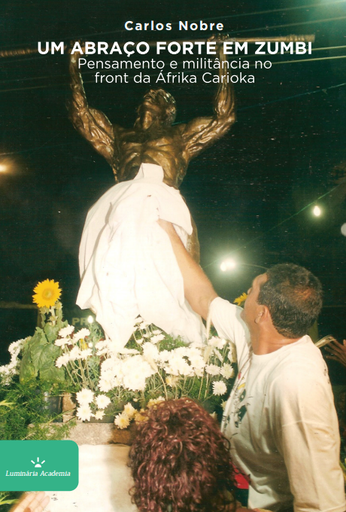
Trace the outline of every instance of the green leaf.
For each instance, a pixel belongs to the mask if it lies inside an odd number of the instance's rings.
[[[48,323],[44,326],[44,331],[46,336],[49,343],[52,343],[57,339],[60,328],[59,326],[55,325],[54,326]]]
[[[6,500],[2,498],[0,500],[0,506],[5,505],[11,505],[17,501],[19,501],[15,499],[13,500]]]
[[[21,383],[25,382],[26,381],[31,380],[37,376],[37,371],[33,362],[32,363],[31,354],[29,350],[26,350],[24,354],[23,355],[20,367],[19,374],[19,378]]]
[[[54,345],[46,344],[42,349],[39,357],[38,364],[39,376],[41,380],[56,381],[65,381],[65,368],[58,368],[54,365],[57,358],[61,354],[61,349]]]
[[[57,346],[46,343],[43,347],[42,345],[39,355],[38,362],[39,369],[41,370],[41,368],[45,367],[52,364],[54,365],[55,361],[60,354],[61,353],[61,349]]]
[[[12,408],[10,407],[16,404],[13,402],[8,402],[5,400],[4,400],[0,402],[0,406]]]

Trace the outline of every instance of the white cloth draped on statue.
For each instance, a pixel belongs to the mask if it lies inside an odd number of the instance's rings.
[[[88,212],[81,240],[79,256],[81,283],[76,303],[83,309],[90,308],[95,312],[97,320],[113,343],[115,351],[124,347],[133,331],[136,317],[140,315],[146,322],[154,324],[173,336],[180,336],[188,342],[202,341],[204,337],[204,328],[199,316],[194,313],[184,298],[183,279],[174,255],[168,235],[156,222],[160,218],[173,223],[185,246],[188,235],[192,234],[191,215],[179,191],[163,183],[163,171],[161,167],[153,164],[142,164],[135,179],[117,184],[105,193]]]

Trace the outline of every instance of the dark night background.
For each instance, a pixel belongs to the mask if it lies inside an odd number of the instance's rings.
[[[170,32],[127,32],[123,27],[126,20],[141,22],[213,21],[222,23],[231,37],[263,37],[296,34],[316,34],[312,55],[279,55],[265,57],[274,64],[270,70],[243,71],[255,74],[256,84],[236,84],[237,122],[226,136],[191,163],[181,189],[198,226],[201,246],[201,263],[222,297],[232,300],[246,290],[260,268],[287,261],[305,265],[321,279],[325,290],[324,307],[319,324],[319,335],[333,334],[340,339],[346,337],[345,312],[346,276],[345,259],[346,237],[341,234],[341,227],[346,221],[345,195],[346,191],[346,1],[315,0],[186,2],[154,0],[150,3],[134,1],[3,0],[0,9],[0,51],[37,47],[37,41],[70,41],[78,39],[113,42],[193,39],[209,37],[211,32],[180,32],[175,24]],[[114,184],[111,168],[73,128],[68,118],[67,104],[70,97],[67,55],[33,55],[1,58],[0,84],[1,112],[0,164],[7,165],[10,171],[0,174],[0,331],[1,360],[5,361],[7,344],[33,332],[36,320],[36,311],[5,307],[10,301],[30,305],[33,286],[47,278],[59,281],[63,291],[62,299],[66,318],[82,315],[74,305],[79,282],[77,259],[79,241],[86,213],[99,196]],[[94,84],[91,71],[83,73],[89,105],[107,114],[111,121],[129,127],[135,120],[135,111],[148,84]],[[178,109],[177,122],[184,122],[196,116],[212,114],[212,102],[217,86],[200,82],[196,84],[167,84],[162,86],[176,97]],[[232,273],[221,273],[220,263],[229,254],[240,263]],[[343,381],[343,369],[337,363],[330,365],[335,382]],[[318,218],[312,216],[311,208],[318,203],[324,214]],[[254,56],[241,55],[243,60],[254,61]],[[106,58],[128,60],[127,55]],[[156,72],[151,70],[153,87]]]

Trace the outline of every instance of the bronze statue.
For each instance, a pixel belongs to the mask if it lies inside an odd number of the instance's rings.
[[[79,257],[81,283],[76,302],[83,309],[92,309],[111,344],[111,352],[122,351],[131,334],[139,314],[146,323],[155,325],[174,337],[180,336],[188,342],[202,342],[205,336],[204,327],[200,317],[193,312],[184,297],[183,280],[168,237],[156,220],[163,219],[173,223],[183,242],[195,260],[199,261],[199,247],[196,230],[187,207],[178,190],[186,172],[189,161],[225,133],[235,120],[234,98],[231,84],[227,82],[227,68],[220,67],[220,75],[226,79],[220,82],[216,96],[213,116],[195,119],[185,124],[173,125],[176,112],[175,102],[172,96],[161,89],[148,91],[137,111],[138,115],[133,127],[128,129],[112,124],[102,112],[89,108],[78,68],[78,55],[71,55],[70,66],[72,81],[73,99],[71,115],[75,127],[111,165],[118,183],[109,189],[88,212],[80,244]],[[222,63],[226,60],[220,48],[219,57]]]
[[[136,176],[141,163],[150,163],[160,165],[164,172],[164,183],[175,188],[179,187],[186,173],[189,161],[224,135],[235,121],[235,105],[232,85],[225,80],[219,84],[215,99],[213,116],[197,118],[187,123],[173,125],[176,113],[175,99],[162,89],[152,90],[145,94],[142,103],[137,110],[138,115],[133,127],[129,129],[111,123],[104,113],[89,107],[78,67],[79,54],[70,55],[70,69],[73,98],[71,109],[71,118],[74,126],[107,161],[112,167],[116,182],[131,180]],[[199,261],[199,246],[194,225],[194,233],[189,241],[189,250],[195,259]],[[222,45],[218,46],[218,56],[221,62],[220,74],[226,78],[227,69],[221,65],[226,59],[222,50]]]

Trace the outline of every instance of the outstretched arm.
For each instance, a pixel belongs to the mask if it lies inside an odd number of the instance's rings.
[[[161,227],[165,230],[169,237],[184,281],[184,290],[185,296],[194,311],[199,314],[205,319],[207,319],[210,303],[217,295],[211,283],[201,268],[186,250],[180,238],[177,234],[172,224],[166,221],[160,219],[158,222]]]
[[[223,52],[223,45],[220,43],[218,47],[218,55],[220,63],[219,76],[220,81],[214,103],[214,113],[213,117],[197,118],[186,124],[182,137],[185,143],[185,148],[188,153],[190,158],[197,156],[201,151],[208,147],[225,134],[236,120],[234,92],[232,83],[227,81],[228,71],[226,66],[227,60]]]
[[[100,111],[89,108],[84,89],[83,82],[78,66],[78,62],[81,54],[76,52],[70,55],[70,63],[69,67],[71,79],[72,99],[70,111],[71,120],[76,130],[93,146],[95,150],[103,156],[111,166],[117,182],[116,172],[117,170],[114,146],[114,132],[113,127],[107,116]]]

